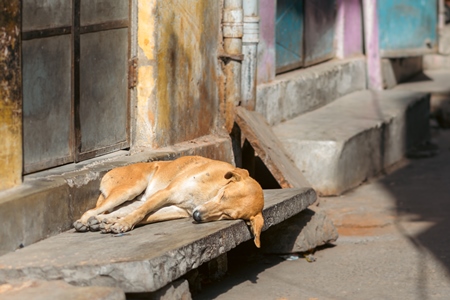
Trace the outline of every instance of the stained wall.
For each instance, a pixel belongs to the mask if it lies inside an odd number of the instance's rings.
[[[137,102],[134,147],[149,147],[157,148],[193,139],[214,132],[220,125],[219,111],[220,107],[219,91],[223,78],[217,52],[221,39],[220,29],[221,11],[221,1],[167,0],[139,0],[138,5],[138,31],[137,35],[139,67],[138,71]]]
[[[20,12],[21,4],[19,0],[0,1],[0,135],[1,139],[0,156],[0,190],[12,187],[21,183],[22,165],[22,111],[21,88],[20,43]]]

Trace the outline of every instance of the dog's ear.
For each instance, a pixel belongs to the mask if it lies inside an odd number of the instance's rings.
[[[261,212],[256,215],[250,218],[250,223],[251,229],[253,233],[254,237],[254,242],[256,246],[256,247],[260,248],[260,237],[261,233],[264,223],[264,219]]]
[[[235,168],[234,170],[228,172],[224,175],[225,179],[231,179],[235,181],[239,181],[243,178],[241,177],[248,177],[249,175],[248,171],[244,169],[239,168]]]

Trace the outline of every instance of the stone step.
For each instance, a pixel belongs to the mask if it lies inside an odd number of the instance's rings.
[[[258,85],[257,92],[256,111],[265,117],[270,125],[274,125],[325,105],[333,101],[338,98],[353,92],[366,89],[366,61],[364,57],[355,57],[355,58],[340,60],[334,60],[314,66],[294,71],[279,75],[271,82]]]
[[[79,233],[71,230],[0,257],[0,284],[13,280],[63,280],[68,283],[80,286],[112,286],[121,288],[126,292],[153,292],[165,286],[198,266],[219,256],[252,237],[248,227],[243,220],[213,222],[200,224],[194,224],[190,218],[141,226],[121,236],[117,236],[95,232]],[[265,220],[263,231],[304,210],[316,200],[316,192],[310,188],[295,188],[291,189],[264,190],[265,206],[263,213]]]
[[[317,192],[322,195],[338,195],[377,174],[387,167],[400,160],[408,149],[428,138],[429,130],[429,94],[396,90],[378,92],[368,91],[355,92],[339,99],[319,109],[303,115],[273,127],[275,133],[281,141],[288,154]]]
[[[396,86],[394,89],[410,91],[431,93],[430,106],[431,113],[436,119],[441,127],[450,128],[450,55],[449,57],[449,69],[426,70],[407,81]]]

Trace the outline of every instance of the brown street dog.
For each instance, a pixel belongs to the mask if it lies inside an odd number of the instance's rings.
[[[113,169],[103,176],[100,186],[100,195],[97,201],[96,207],[85,212],[79,220],[75,221],[73,225],[77,231],[97,231],[119,233],[130,231],[136,226],[151,223],[188,217],[193,216],[194,220],[199,223],[220,220],[243,219],[249,222],[254,238],[255,245],[260,248],[260,236],[264,221],[262,214],[264,199],[262,188],[249,174],[246,170],[234,167],[228,163],[196,156],[185,156],[172,161],[159,161],[147,163],[139,163]]]

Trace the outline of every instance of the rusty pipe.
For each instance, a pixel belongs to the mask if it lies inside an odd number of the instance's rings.
[[[224,58],[224,72],[226,77],[225,94],[225,126],[229,134],[232,130],[234,122],[234,108],[239,105],[241,98],[241,67],[242,47],[243,25],[243,17],[242,0],[224,0],[222,27],[223,33],[223,49],[225,53],[221,54],[222,58]]]
[[[243,36],[242,41],[243,43],[242,48],[243,56],[241,78],[241,85],[242,101],[241,105],[249,110],[255,110],[256,103],[257,67],[257,48],[259,41],[259,0],[245,0],[243,6]]]

